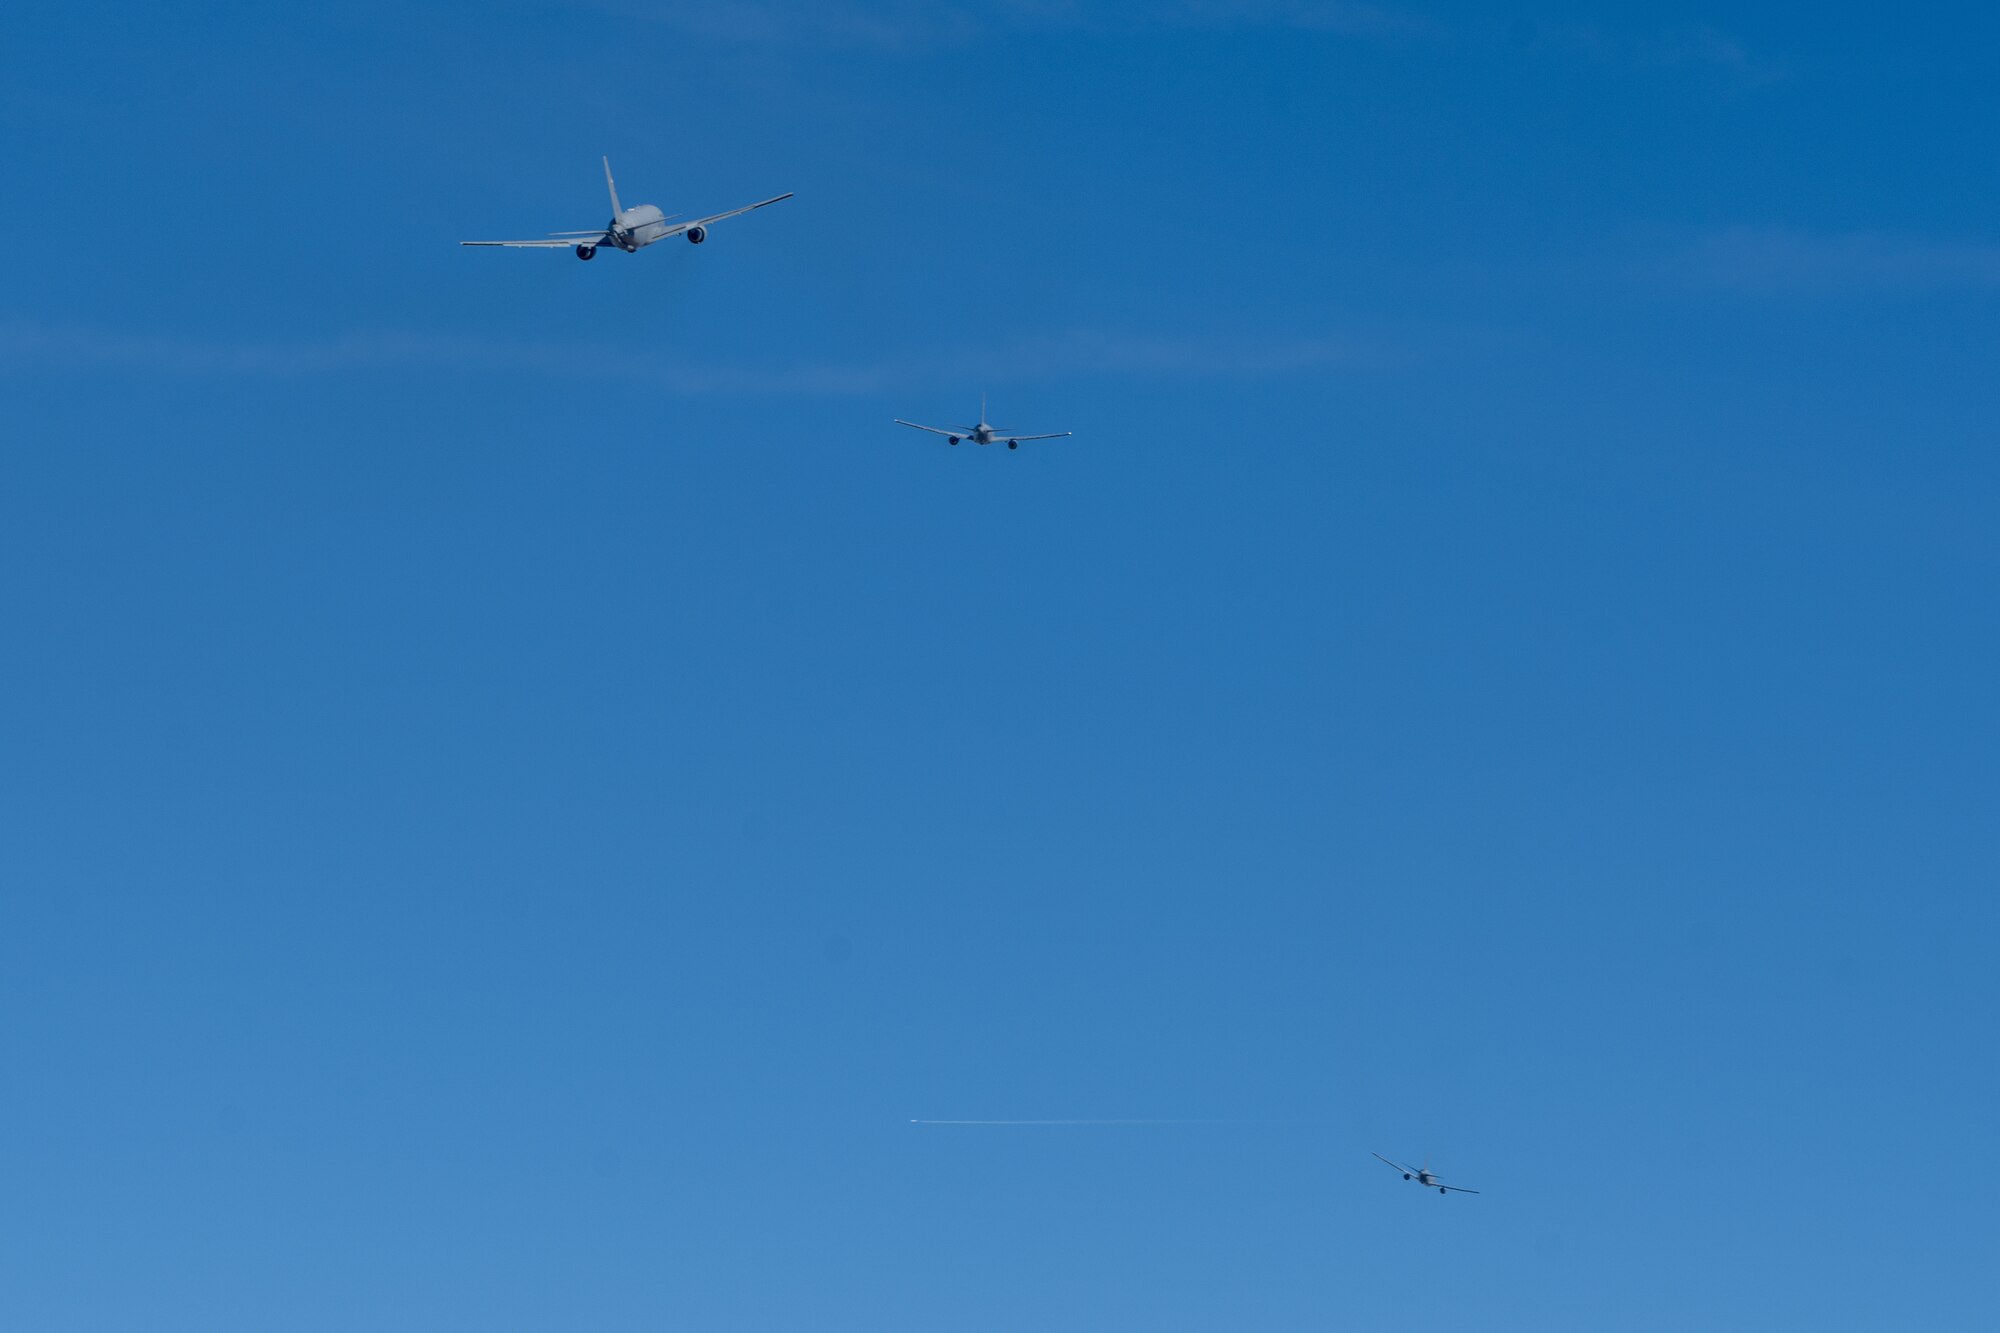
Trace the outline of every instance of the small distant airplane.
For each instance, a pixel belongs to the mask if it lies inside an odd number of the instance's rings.
[[[573,249],[580,260],[592,260],[598,247],[609,244],[629,253],[660,240],[684,234],[691,243],[700,244],[706,239],[708,225],[793,197],[791,192],[726,212],[688,222],[674,222],[655,205],[645,204],[626,209],[621,206],[606,156],[604,169],[613,215],[606,227],[590,231],[554,232],[545,240],[461,241],[462,246],[485,247]]]
[[[1008,449],[1015,449],[1021,441],[1061,438],[1071,435],[1069,431],[1047,434],[1019,434],[988,424],[985,419],[987,399],[982,395],[980,420],[978,425],[942,428],[896,419],[894,423],[945,436],[950,444],[956,446],[963,439],[982,446],[1005,440]]]
[[[1460,1192],[1478,1194],[1480,1191],[1444,1184],[1428,1170],[1427,1165],[1420,1167],[1411,1167],[1391,1160],[1378,1153],[1372,1155],[1402,1173],[1404,1180],[1414,1180],[1426,1188],[1435,1188],[1442,1194],[1450,1192]]]

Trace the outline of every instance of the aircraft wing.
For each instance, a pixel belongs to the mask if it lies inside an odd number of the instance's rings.
[[[715,215],[674,224],[661,234],[662,238],[681,234],[697,226],[705,227],[710,224],[746,213],[793,197],[792,191],[777,196]]]
[[[1460,1192],[1478,1195],[1481,1191],[1460,1187],[1441,1185],[1437,1187],[1441,1190],[1453,1192]]]
[[[1073,433],[1066,431],[1052,434],[1018,435],[1009,434],[1004,437],[1012,441],[1023,441],[1042,440],[1067,437]]]
[[[949,437],[963,438],[971,432],[964,430],[948,430],[899,419],[895,419],[895,424],[899,424],[916,429]]]
[[[1378,1153],[1372,1153],[1371,1155],[1400,1172],[1407,1174],[1415,1174],[1411,1169],[1383,1156]]]
[[[606,243],[610,233],[601,231],[573,233],[569,239],[554,238],[530,240],[461,241],[461,246],[478,247],[541,248],[571,249],[579,245],[596,245]]]

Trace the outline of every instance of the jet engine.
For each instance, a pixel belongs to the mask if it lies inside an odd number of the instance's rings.
[[[705,227],[698,225],[689,228],[685,234],[689,242],[693,244],[700,244],[705,241],[706,237]]]
[[[594,257],[596,247],[585,244],[580,244],[575,247],[575,252],[580,260],[588,261]]]

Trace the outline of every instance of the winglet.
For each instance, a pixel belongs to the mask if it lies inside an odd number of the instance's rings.
[[[620,204],[607,155],[603,159],[604,170],[614,218],[623,212]]]

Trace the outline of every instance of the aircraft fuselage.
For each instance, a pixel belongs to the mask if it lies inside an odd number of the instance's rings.
[[[661,209],[653,205],[640,205],[617,213],[606,227],[612,243],[628,253],[661,239],[667,230],[667,224]]]

